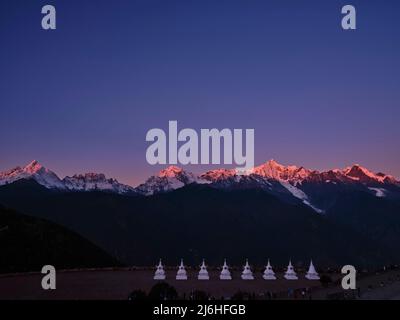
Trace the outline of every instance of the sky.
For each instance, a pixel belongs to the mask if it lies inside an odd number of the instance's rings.
[[[145,141],[146,132],[153,128],[167,129],[169,120],[177,120],[179,129],[224,128],[255,128],[255,163],[260,164],[272,158],[286,165],[293,164],[319,170],[345,167],[356,162],[376,172],[381,171],[400,177],[400,58],[400,1],[378,0],[324,1],[298,0],[251,1],[245,0],[114,0],[48,0],[44,1],[2,0],[0,4],[0,172],[35,159],[62,177],[82,172],[102,172],[125,183],[136,185],[163,168],[147,164],[145,154],[149,143]],[[41,7],[47,4],[55,5],[57,12],[57,30],[46,31],[41,28]],[[357,30],[344,31],[341,27],[341,7],[347,4],[353,4],[357,11]],[[188,170],[199,172],[224,165],[188,166]]]

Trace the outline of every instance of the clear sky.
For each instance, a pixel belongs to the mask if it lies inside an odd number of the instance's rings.
[[[147,165],[145,135],[149,129],[159,127],[167,130],[168,120],[178,120],[179,128],[254,128],[256,165],[272,158],[282,163],[301,165],[313,169],[341,168],[358,162],[374,171],[383,171],[400,177],[400,1],[378,0],[325,1],[297,0],[254,1],[242,0],[157,0],[84,0],[48,0],[44,1],[2,0],[0,4],[0,171],[37,159],[61,176],[90,171],[102,172],[125,183],[137,184],[161,168]],[[357,31],[344,31],[341,27],[341,6],[352,3],[357,9]],[[41,30],[41,6],[52,3],[57,9],[57,31]],[[200,172],[204,167],[188,167],[191,171]]]

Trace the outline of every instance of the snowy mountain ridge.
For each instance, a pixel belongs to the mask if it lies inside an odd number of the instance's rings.
[[[392,176],[381,173],[375,173],[357,164],[343,169],[334,169],[322,172],[292,165],[287,167],[274,160],[270,160],[250,170],[244,175],[238,174],[235,169],[221,169],[211,170],[199,175],[188,172],[177,166],[170,166],[162,170],[156,175],[150,177],[143,183],[136,187],[119,183],[116,179],[108,178],[103,174],[93,173],[77,174],[60,179],[55,173],[42,166],[38,161],[33,161],[24,167],[19,167],[0,173],[0,185],[9,184],[22,179],[32,179],[49,189],[57,189],[67,191],[103,191],[121,194],[134,193],[149,196],[157,193],[168,192],[192,184],[208,184],[213,187],[223,189],[234,189],[259,188],[271,192],[286,193],[298,199],[318,212],[323,212],[316,205],[312,204],[307,186],[312,185],[318,186],[325,185],[362,185],[369,192],[377,197],[385,197],[388,193],[387,188],[395,187],[400,189],[400,183]]]
[[[107,179],[104,174],[89,173],[83,174],[78,174],[68,178],[68,176],[61,180],[54,172],[42,166],[38,161],[35,160],[24,167],[17,167],[5,172],[0,173],[0,186],[13,183],[13,182],[24,179],[29,179],[34,180],[41,185],[49,189],[55,189],[69,191],[94,191],[96,190],[123,193],[134,192],[134,188],[120,183],[114,179]]]
[[[63,183],[55,173],[47,169],[41,165],[38,161],[35,160],[30,163],[24,167],[16,167],[8,171],[0,173],[0,186],[11,183],[23,179],[34,179],[40,184],[48,188],[66,189]]]

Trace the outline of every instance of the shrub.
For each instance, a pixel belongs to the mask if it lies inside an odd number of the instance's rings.
[[[178,298],[178,294],[175,288],[167,283],[166,282],[162,282],[154,285],[151,289],[148,295],[149,299],[154,300],[174,300]]]

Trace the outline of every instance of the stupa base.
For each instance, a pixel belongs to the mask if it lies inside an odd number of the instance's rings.
[[[316,274],[308,274],[304,277],[307,278],[309,280],[320,280],[320,277]]]
[[[298,280],[298,277],[295,275],[286,275],[283,277],[287,280]]]

